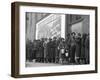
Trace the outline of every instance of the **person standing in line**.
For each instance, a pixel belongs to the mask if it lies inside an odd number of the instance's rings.
[[[81,50],[81,34],[79,33],[77,34],[76,43],[76,61],[79,65],[80,64],[80,60]]]
[[[72,32],[71,34],[70,45],[71,43],[70,48],[70,60],[71,58],[70,63],[75,63],[75,57],[76,45],[75,34],[76,36],[75,32]]]
[[[38,40],[38,45],[37,58],[37,62],[42,62],[43,49],[44,49],[42,44],[42,40]]]
[[[43,62],[44,58],[44,49],[43,45],[44,41],[44,38],[42,38],[39,44],[40,46],[40,52],[39,50],[40,54],[40,62]]]
[[[81,49],[81,58],[80,62],[81,60],[81,64],[84,64],[86,59],[85,58],[85,42],[87,34],[85,33],[84,32],[82,36]]]
[[[67,58],[69,64],[70,60],[70,45],[71,47],[70,40],[71,37],[69,32],[67,35],[67,37],[65,41],[65,47],[68,52],[68,60]]]
[[[47,46],[48,42],[47,38],[46,38],[43,44],[44,50],[44,62],[47,62],[47,53],[48,55]]]
[[[86,58],[85,63],[88,64],[89,64],[89,34],[88,34],[85,41],[85,60]]]
[[[39,46],[40,40],[38,39],[36,43],[37,43],[37,47],[36,58],[36,62],[39,62],[40,54],[40,44]]]
[[[36,61],[36,56],[38,49],[37,44],[37,40],[34,40],[32,50],[32,56],[34,61]]]
[[[59,56],[60,50],[58,49],[61,38],[60,36],[57,40],[57,47],[56,52],[55,63],[59,63]]]
[[[53,39],[49,38],[49,42],[47,44],[47,49],[48,55],[47,53],[48,62],[51,62],[49,63],[53,62],[53,51],[52,44],[52,40]]]
[[[26,61],[32,62],[33,59],[32,54],[33,54],[32,50],[33,46],[31,41],[29,39],[26,44]]]
[[[60,50],[59,55],[59,63],[63,64],[64,58],[65,53],[64,55],[65,51],[65,43],[64,38],[61,38],[61,40],[59,44],[58,49]]]
[[[52,43],[53,56],[52,55],[53,59],[53,64],[55,61],[57,49],[57,40],[56,39],[58,38],[54,37]]]

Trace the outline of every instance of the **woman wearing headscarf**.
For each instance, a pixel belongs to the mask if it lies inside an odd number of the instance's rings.
[[[59,63],[63,64],[64,59],[65,57],[65,53],[64,55],[65,51],[65,43],[64,38],[61,38],[61,40],[59,44],[58,48],[60,52],[59,53]]]

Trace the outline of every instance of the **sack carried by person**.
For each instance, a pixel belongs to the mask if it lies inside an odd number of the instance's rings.
[[[65,50],[64,52],[64,49],[61,49],[61,54],[64,54]]]
[[[67,49],[65,52],[65,56],[68,57],[69,54]]]

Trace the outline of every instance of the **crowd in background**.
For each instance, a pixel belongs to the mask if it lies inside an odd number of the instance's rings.
[[[34,42],[29,41],[27,42],[26,47],[26,60],[31,62],[32,61],[34,60],[35,62],[46,63],[52,63],[67,64],[71,64],[69,63],[76,64],[89,64],[89,34],[84,34],[86,33],[82,34],[73,32],[69,34],[68,33],[66,39],[59,37],[60,38],[55,37],[51,38],[44,38],[36,40],[32,41]]]

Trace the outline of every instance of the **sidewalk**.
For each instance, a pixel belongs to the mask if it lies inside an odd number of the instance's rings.
[[[26,62],[26,67],[36,67],[49,66],[61,66],[61,64],[51,63],[44,63],[32,62]]]

